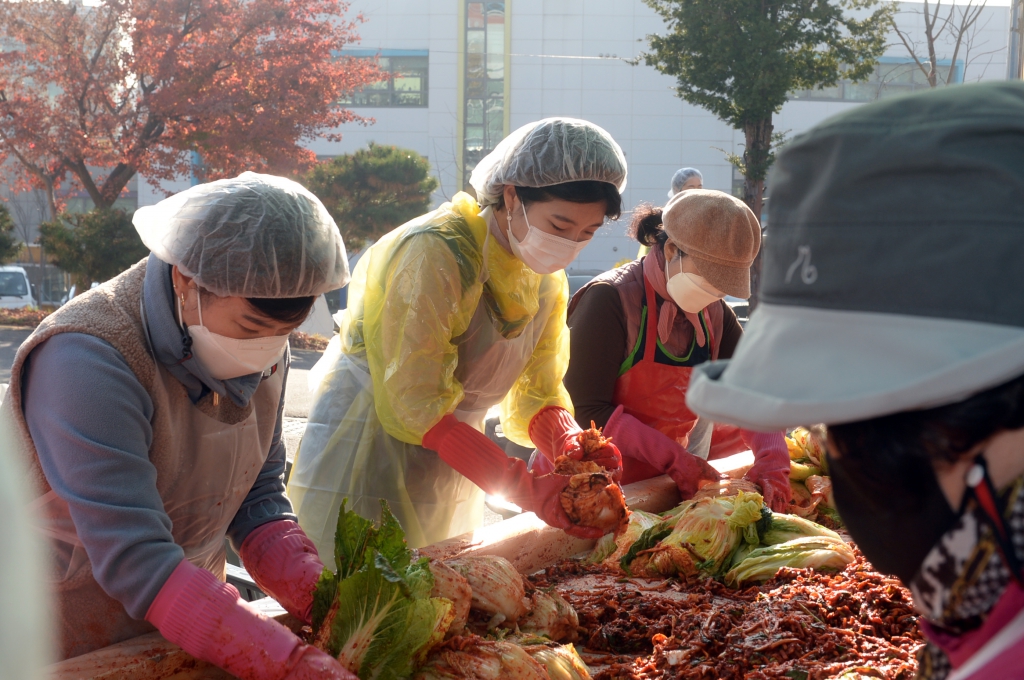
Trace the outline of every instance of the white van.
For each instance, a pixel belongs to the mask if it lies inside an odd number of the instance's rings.
[[[0,308],[14,308],[35,307],[37,303],[32,294],[30,283],[24,268],[16,266],[0,266]]]

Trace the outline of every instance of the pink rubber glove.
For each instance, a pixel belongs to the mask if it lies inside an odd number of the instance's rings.
[[[324,568],[314,545],[297,523],[291,520],[277,520],[262,525],[251,531],[240,548],[239,555],[247,571],[262,591],[274,598],[292,615],[307,624],[311,622],[311,611],[313,603],[313,592]]]
[[[209,572],[182,560],[161,589],[147,613],[146,620],[156,626],[164,637],[198,659],[210,662],[243,680],[357,680],[356,676],[344,669],[339,662],[323,652],[303,642],[284,626],[258,613],[243,601],[234,587],[219,581]]]
[[[746,479],[760,486],[765,503],[773,512],[785,512],[792,497],[792,490],[789,482],[790,460],[783,433],[764,433],[741,429],[740,433],[744,441],[754,454],[755,462],[753,466],[745,475]]]
[[[560,493],[569,483],[569,476],[554,474],[535,476],[528,471],[523,460],[509,457],[483,434],[456,419],[453,415],[447,415],[423,437],[423,447],[437,452],[443,461],[488,493],[502,496],[527,511],[532,511],[547,524],[579,538],[600,538],[605,532],[599,529],[574,525],[561,506]]]
[[[578,435],[583,432],[573,417],[566,409],[556,406],[550,406],[539,411],[531,420],[529,428],[530,439],[541,453],[549,460],[553,462],[561,455],[566,455],[576,460],[588,460],[596,463],[616,476],[621,470],[621,454],[616,446],[610,443],[590,455],[585,455],[578,440]]]
[[[615,439],[624,455],[643,461],[662,473],[670,476],[676,484],[684,500],[691,498],[702,485],[701,482],[717,482],[723,476],[705,461],[689,452],[682,446],[664,434],[624,412],[624,407],[620,405],[613,413],[604,429],[605,434]]]
[[[708,460],[715,460],[749,450],[748,446],[742,439],[741,430],[738,426],[720,423],[713,423],[713,428],[709,451]]]

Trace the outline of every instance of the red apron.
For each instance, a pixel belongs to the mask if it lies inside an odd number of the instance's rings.
[[[644,326],[633,353],[624,363],[614,389],[614,403],[623,406],[625,412],[673,439],[685,447],[699,417],[686,407],[685,399],[693,367],[709,360],[714,339],[710,324],[706,322],[703,311],[698,315],[703,326],[707,340],[703,348],[697,346],[695,337],[686,358],[672,357],[659,345],[657,331],[657,305],[654,289],[644,275],[646,301],[641,322]],[[645,462],[625,455],[621,484],[626,484],[658,476],[661,472]],[[643,346],[642,358],[635,357]],[[661,361],[655,361],[659,352]]]

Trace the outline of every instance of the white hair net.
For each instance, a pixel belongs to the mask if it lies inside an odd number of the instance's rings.
[[[133,222],[143,242],[159,259],[176,266],[203,288],[221,296],[276,298],[314,296],[344,286],[350,278],[345,246],[337,226],[319,199],[298,183],[276,176],[246,172],[237,177],[194,186],[155,205],[139,208],[134,215]]]
[[[605,130],[587,121],[568,118],[549,118],[522,126],[500,142],[497,147],[480,161],[471,174],[470,183],[476,192],[480,206],[499,204],[504,185],[538,188],[576,181],[599,181],[614,184],[620,193],[626,188],[627,166],[621,148]]]
[[[677,170],[674,174],[671,181],[671,187],[668,196],[670,198],[681,191],[686,182],[693,177],[703,179],[700,171],[695,168],[689,167]]]

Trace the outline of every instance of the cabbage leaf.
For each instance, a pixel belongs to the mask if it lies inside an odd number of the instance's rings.
[[[759,493],[740,492],[735,496],[702,498],[688,507],[676,517],[674,530],[662,537],[656,546],[648,548],[637,542],[623,558],[623,562],[631,572],[643,576],[673,575],[678,573],[689,576],[701,572],[711,576],[718,576],[727,568],[734,553],[744,543],[757,544],[759,540],[758,525],[765,526],[772,516],[762,514],[763,500]]]
[[[827,536],[806,536],[782,543],[759,548],[751,552],[725,575],[724,582],[731,587],[738,587],[744,583],[765,581],[771,578],[783,567],[804,568],[838,571],[855,560],[854,552],[841,539],[837,540]]]
[[[604,535],[597,543],[586,561],[590,563],[599,563],[606,560],[616,563],[627,550],[636,542],[643,532],[662,521],[660,516],[640,510],[632,510],[628,519],[628,523],[622,530]]]
[[[798,538],[812,536],[821,536],[829,538],[835,541],[842,541],[841,537],[835,532],[817,523],[796,515],[776,513],[772,516],[771,528],[763,536],[761,542],[766,545],[780,544]]]
[[[535,660],[543,665],[551,680],[591,680],[589,669],[579,656],[573,645],[555,646],[541,644],[524,646],[525,651]]]
[[[454,617],[453,605],[448,599],[429,597],[435,581],[426,558],[415,560],[404,539],[404,533],[386,503],[382,501],[381,520],[378,525],[341,506],[336,534],[335,553],[338,572],[324,571],[314,593],[313,620],[314,644],[338,659],[343,666],[363,679],[389,680],[408,677],[434,646],[441,642]]]

